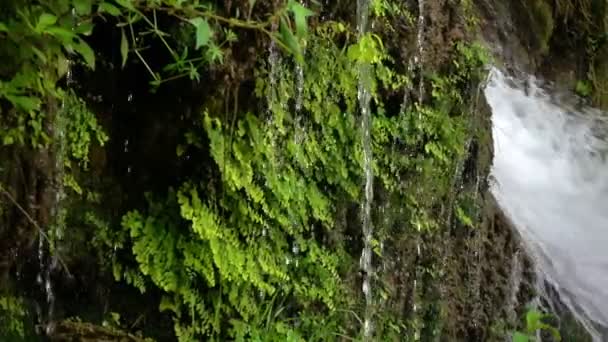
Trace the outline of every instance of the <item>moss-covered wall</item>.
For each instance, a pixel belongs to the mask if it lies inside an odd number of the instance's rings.
[[[480,0],[476,2],[482,16],[482,36],[499,56],[499,60],[511,67],[542,76],[549,81],[554,81],[557,88],[562,90],[575,91],[594,105],[606,109],[606,73],[605,62],[607,55],[606,38],[608,14],[605,1],[598,0],[554,1],[541,0],[529,1],[512,1],[500,3],[495,1]]]

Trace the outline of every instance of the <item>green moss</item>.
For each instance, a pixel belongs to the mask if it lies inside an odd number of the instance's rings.
[[[594,104],[603,109],[608,109],[608,53],[601,53],[596,56],[594,64],[590,66],[590,70],[588,74],[589,82],[592,86],[592,91],[590,91]],[[603,51],[608,51],[608,49],[604,49]]]
[[[22,299],[8,294],[0,294],[0,337],[7,340],[24,340],[26,333],[24,329],[24,323],[27,312]]]
[[[524,5],[527,9],[529,14],[535,41],[537,42],[540,53],[543,54],[547,53],[549,49],[549,43],[553,33],[555,25],[554,20],[552,6],[544,0],[532,0],[530,1],[524,1]]]

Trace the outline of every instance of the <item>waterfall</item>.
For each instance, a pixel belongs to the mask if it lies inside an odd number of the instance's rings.
[[[578,105],[576,98],[548,93],[533,77],[523,81],[510,78],[493,68],[485,94],[492,111],[492,117],[495,155],[491,174],[494,179],[492,191],[498,202],[520,232],[535,263],[541,284],[550,284],[558,294],[560,299],[593,336],[595,341],[606,340],[608,323],[608,236],[608,113]]]
[[[368,340],[371,338],[373,330],[372,325],[372,314],[373,294],[371,286],[371,280],[373,276],[372,253],[372,248],[373,226],[371,215],[371,209],[373,198],[373,179],[372,160],[371,137],[371,121],[370,104],[371,96],[369,88],[370,84],[370,65],[366,64],[361,64],[359,68],[358,100],[361,113],[362,136],[364,163],[365,186],[364,191],[365,195],[364,202],[362,206],[362,222],[363,248],[360,262],[360,266],[363,272],[363,279],[362,290],[365,297],[365,312],[363,332],[364,339]],[[366,32],[367,28],[369,4],[367,0],[357,0],[357,28],[360,39]]]

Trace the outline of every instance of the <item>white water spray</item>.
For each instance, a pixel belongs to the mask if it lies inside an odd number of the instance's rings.
[[[608,195],[608,114],[589,108],[579,108],[541,89],[533,78],[523,87],[494,68],[485,94],[492,111],[495,156],[492,172],[495,181],[492,191],[498,202],[520,232],[537,266],[539,277],[553,285],[563,301],[597,341],[606,340],[597,328],[608,326]]]

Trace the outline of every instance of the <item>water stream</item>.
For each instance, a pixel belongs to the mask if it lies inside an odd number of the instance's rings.
[[[372,222],[371,211],[373,199],[373,180],[372,159],[371,136],[371,121],[370,102],[371,98],[370,89],[370,64],[362,64],[359,68],[358,98],[361,115],[362,139],[363,146],[364,168],[365,183],[364,192],[365,196],[361,211],[362,221],[363,251],[360,260],[360,266],[363,273],[363,277],[362,290],[365,297],[365,311],[363,333],[364,340],[369,340],[373,332],[372,316],[373,296],[371,285],[371,281],[373,277],[372,252],[373,224]],[[366,0],[357,0],[357,29],[360,38],[367,32],[369,10],[369,2]]]
[[[608,201],[608,114],[592,108],[579,106],[576,98],[552,93],[542,88],[534,78],[519,81],[506,76],[494,68],[484,93],[492,110],[492,115],[495,157],[492,171],[493,183],[492,191],[498,202],[520,232],[535,263],[541,283],[552,284],[561,300],[594,337],[595,341],[607,340],[604,327],[608,327]]]
[[[423,62],[424,45],[425,13],[425,0],[418,0],[418,14],[417,23],[416,44],[416,48],[415,52],[408,62],[407,71],[407,76],[413,79],[415,70],[421,67]],[[410,85],[405,91],[400,110],[403,113],[407,108],[411,89],[414,85]],[[421,76],[418,87],[419,93],[419,98],[422,99],[424,95],[424,81]]]
[[[53,206],[50,211],[51,223],[48,227],[43,227],[45,236],[40,235],[38,243],[38,254],[39,268],[36,280],[44,296],[44,303],[39,303],[38,314],[39,323],[43,326],[45,334],[49,334],[54,330],[55,310],[55,303],[56,299],[54,286],[51,275],[60,269],[61,259],[60,261],[61,244],[65,234],[65,220],[66,216],[64,204],[67,197],[64,184],[64,161],[66,157],[66,127],[67,123],[66,112],[66,100],[64,100],[54,119],[52,136],[53,140],[52,148],[54,156],[54,166],[52,184],[54,193]],[[68,59],[68,69],[66,75],[66,84],[68,88],[74,85],[72,69],[72,61]],[[69,271],[63,266],[63,271],[69,275]]]
[[[414,57],[414,64],[417,65],[422,66],[423,62],[423,55],[424,51],[423,36],[425,25],[425,0],[418,0],[419,11],[418,15],[417,28],[417,34],[416,43],[417,47],[416,54]],[[424,96],[424,81],[421,76],[419,84],[419,97],[421,100]]]

